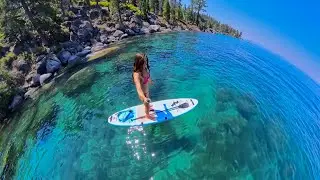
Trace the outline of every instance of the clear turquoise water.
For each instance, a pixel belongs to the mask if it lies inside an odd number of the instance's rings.
[[[256,46],[244,41],[224,36],[199,33],[173,33],[133,39],[114,57],[95,62],[64,75],[35,102],[27,103],[22,111],[15,116],[11,123],[1,134],[0,145],[0,170],[2,178],[29,179],[273,179],[319,179],[320,165],[320,135],[319,131],[320,109],[320,87],[305,75],[283,60]],[[136,52],[146,52],[149,56],[152,76],[155,83],[150,89],[152,101],[174,98],[192,97],[199,100],[199,105],[192,111],[169,122],[151,126],[129,128],[117,127],[107,124],[106,118],[115,112],[140,103],[131,80],[133,57]]]

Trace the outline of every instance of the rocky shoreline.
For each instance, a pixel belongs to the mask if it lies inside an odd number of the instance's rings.
[[[65,17],[64,26],[69,28],[70,36],[70,40],[59,45],[49,48],[44,52],[37,55],[36,59],[34,64],[30,64],[22,59],[18,59],[12,62],[12,73],[15,78],[19,79],[21,86],[8,107],[9,111],[12,112],[19,108],[25,99],[29,98],[31,94],[45,84],[49,82],[55,77],[60,74],[61,70],[67,68],[71,68],[77,65],[85,63],[93,59],[102,57],[118,49],[104,50],[112,45],[129,37],[157,33],[163,33],[183,31],[194,31],[199,32],[201,31],[197,26],[184,23],[180,21],[174,24],[168,22],[161,17],[150,13],[145,17],[138,15],[129,9],[124,10],[121,15],[122,23],[118,23],[117,17],[112,17],[109,13],[108,8],[100,7],[93,8],[88,11],[84,11],[83,7],[73,7],[70,9],[74,14],[74,16]],[[215,33],[214,29],[207,29],[203,32]],[[95,54],[99,54],[97,58]]]

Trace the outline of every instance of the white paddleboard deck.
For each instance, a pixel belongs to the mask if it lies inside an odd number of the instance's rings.
[[[176,117],[186,113],[193,109],[198,104],[198,100],[190,98],[182,98],[178,99],[171,99],[153,102],[151,103],[151,107],[152,111],[150,111],[150,115],[152,115],[156,118],[153,120],[147,119],[145,116],[145,108],[143,104],[131,107],[115,113],[108,118],[108,123],[118,126],[137,126],[153,124],[160,123],[174,119]]]

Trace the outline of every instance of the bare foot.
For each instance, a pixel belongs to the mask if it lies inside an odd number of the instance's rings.
[[[149,114],[149,115],[144,116],[148,119],[155,121],[155,116]]]

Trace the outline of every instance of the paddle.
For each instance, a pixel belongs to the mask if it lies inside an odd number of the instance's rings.
[[[157,112],[163,112],[170,111],[181,108],[188,108],[189,106],[189,105],[187,102],[179,105],[165,110],[159,111]],[[133,121],[144,118],[146,116],[141,116],[143,117],[140,117],[130,120]],[[155,110],[154,113],[151,115],[156,114]]]

